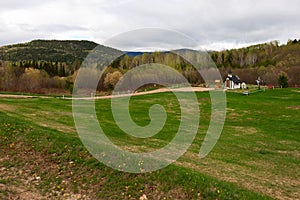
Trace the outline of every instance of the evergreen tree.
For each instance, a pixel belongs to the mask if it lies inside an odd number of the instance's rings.
[[[288,79],[286,75],[282,74],[281,74],[278,79],[279,86],[283,88],[287,88],[288,86]]]

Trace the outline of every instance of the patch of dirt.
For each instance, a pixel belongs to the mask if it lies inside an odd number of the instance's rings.
[[[300,157],[300,151],[289,151],[280,150],[276,151],[280,154],[289,155],[291,155],[299,159]]]
[[[230,119],[237,121],[243,121],[245,120],[241,118],[245,116],[246,116],[250,113],[249,112],[248,110],[239,111],[235,111],[237,110],[230,108],[226,108],[227,114],[227,118]],[[249,118],[249,120],[254,120],[251,118]]]
[[[4,104],[0,104],[0,110],[10,112],[14,111],[19,107],[16,106]]]
[[[42,126],[48,128],[52,128],[64,133],[76,133],[76,131],[74,127],[67,126],[59,123],[56,123],[52,121],[44,122],[46,121],[42,122],[38,122],[36,121],[35,123],[40,126]]]
[[[20,183],[23,185],[15,185],[6,187],[4,184],[4,187],[2,189],[9,193],[7,198],[10,199],[31,200],[43,200],[47,198],[43,196],[34,189],[29,190],[23,186],[27,184],[25,183]],[[1,197],[4,199],[5,199],[5,197]],[[33,191],[34,190],[36,191]]]
[[[46,127],[49,128],[53,128],[59,131],[66,133],[74,133],[76,132],[75,127],[66,125],[55,121],[58,119],[55,117],[60,116],[68,116],[72,117],[72,113],[62,112],[52,112],[42,111],[37,113],[35,112],[21,113],[27,118],[28,118],[35,123],[40,126]],[[35,120],[38,118],[39,118],[39,120]]]
[[[285,108],[295,110],[300,110],[300,106],[290,106]]]
[[[292,141],[282,140],[280,140],[279,143],[282,144],[288,145],[292,145],[294,143]]]
[[[1,147],[1,151],[0,174],[0,178],[1,182],[0,187],[0,199],[6,200],[7,199],[32,200],[62,199],[64,200],[91,199],[86,194],[74,193],[71,188],[69,188],[68,180],[63,180],[60,187],[65,190],[58,189],[56,183],[52,182],[45,188],[44,184],[49,181],[48,178],[52,176],[60,176],[60,172],[56,172],[58,168],[59,164],[54,162],[47,156],[41,154],[41,153],[27,149],[26,150],[22,149],[27,144],[17,144],[12,147]],[[17,153],[11,153],[13,152],[19,152]]]
[[[256,128],[252,127],[248,127],[236,126],[231,126],[231,128],[235,130],[233,131],[238,133],[234,134],[235,136],[248,135],[252,135],[257,133],[258,132]]]
[[[235,119],[242,117],[243,115],[239,113],[235,113],[233,112],[231,113],[227,113],[228,118],[232,118]]]
[[[31,170],[27,169],[28,170],[20,169],[19,169],[15,167],[4,167],[2,166],[0,170],[0,179],[6,184],[1,184],[0,191],[0,198],[3,199],[16,199],[27,200],[31,199],[36,200],[45,199],[47,198],[42,196],[32,184],[33,184],[32,180],[36,179],[34,178],[32,179],[30,174]],[[12,162],[10,161],[11,157],[7,155],[1,159],[1,163],[8,162]],[[38,185],[38,182],[34,183]],[[7,195],[4,194],[6,193]]]

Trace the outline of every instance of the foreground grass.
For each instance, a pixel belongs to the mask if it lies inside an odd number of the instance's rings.
[[[243,96],[239,93],[228,93],[228,113],[223,133],[214,150],[205,158],[200,160],[197,155],[208,126],[210,114],[208,93],[197,93],[201,110],[201,118],[200,127],[195,141],[187,153],[176,162],[165,169],[150,173],[142,174],[133,174],[118,172],[107,167],[92,158],[81,143],[74,128],[71,109],[71,102],[53,98],[49,99],[0,99],[0,121],[1,159],[0,184],[1,198],[7,198],[27,194],[29,198],[38,194],[43,198],[67,198],[71,196],[75,198],[106,199],[137,199],[144,193],[150,199],[269,199],[266,195],[276,198],[299,198],[299,143],[299,91],[288,89],[260,92],[247,96]],[[144,140],[128,137],[114,123],[110,109],[110,100],[101,100],[96,102],[97,112],[101,125],[113,142],[125,148],[130,147],[138,147],[129,150],[146,151],[164,146],[171,140],[176,132],[180,111],[175,97],[170,93],[132,97],[132,117],[138,125],[145,125],[151,121],[148,115],[148,107],[155,103],[163,104],[168,112],[168,120],[163,130],[152,138]]]

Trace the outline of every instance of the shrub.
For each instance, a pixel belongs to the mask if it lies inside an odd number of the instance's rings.
[[[281,86],[283,88],[287,88],[288,86],[288,79],[286,75],[282,74],[281,74],[278,79],[279,86]]]

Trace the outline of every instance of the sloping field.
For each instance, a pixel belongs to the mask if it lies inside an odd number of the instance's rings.
[[[152,199],[300,199],[300,175],[300,131],[299,127],[300,117],[300,89],[278,89],[259,92],[245,96],[240,93],[227,92],[227,115],[225,125],[221,137],[212,152],[205,158],[199,160],[198,153],[208,127],[210,116],[210,100],[208,92],[198,92],[197,96],[201,112],[199,130],[193,143],[186,153],[174,163],[166,168],[151,173],[135,174],[120,172],[107,167],[92,157],[79,140],[74,124],[72,113],[72,101],[53,98],[30,98],[18,99],[7,96],[0,99],[0,199],[138,199],[144,195]],[[96,112],[101,126],[111,141],[124,149],[135,152],[145,152],[160,148],[164,146],[173,139],[180,123],[180,111],[178,102],[172,92],[133,96],[130,102],[130,112],[133,120],[140,126],[144,126],[150,123],[148,111],[152,104],[162,104],[167,112],[167,120],[163,129],[156,135],[146,139],[136,138],[125,134],[115,123],[110,109],[111,99],[102,99],[96,100]],[[186,93],[187,99],[190,93]]]

